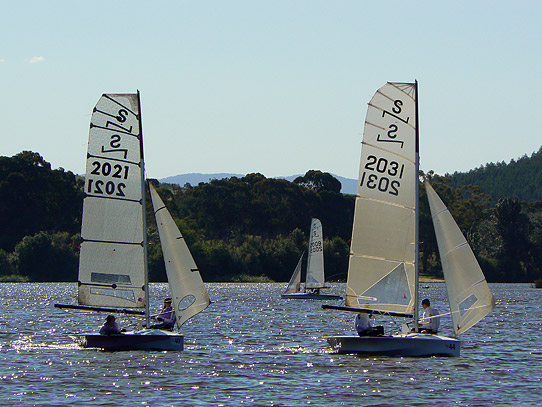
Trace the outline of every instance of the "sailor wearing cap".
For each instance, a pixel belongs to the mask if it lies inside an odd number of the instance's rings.
[[[438,311],[432,307],[431,308],[430,300],[426,298],[426,299],[422,300],[422,306],[424,310],[422,317],[419,324],[420,331],[423,333],[429,333],[436,334],[438,331],[440,319],[437,315],[438,315]]]
[[[175,311],[172,305],[172,299],[168,296],[164,301],[163,307],[159,315],[155,318],[159,323],[151,326],[150,328],[159,329],[173,330],[175,323]]]

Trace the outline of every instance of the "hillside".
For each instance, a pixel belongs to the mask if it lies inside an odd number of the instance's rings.
[[[537,201],[542,201],[542,146],[538,151],[534,153],[529,157],[526,155],[507,164],[503,162],[496,163],[490,163],[465,173],[454,172],[452,175],[446,174],[450,181],[450,185],[456,188],[462,187],[466,185],[476,185],[480,187],[482,192],[490,195],[493,199],[494,204],[500,199],[509,198],[516,198],[522,201],[530,202]]]

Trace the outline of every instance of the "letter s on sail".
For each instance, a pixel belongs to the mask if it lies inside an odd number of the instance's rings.
[[[129,113],[124,109],[120,109],[118,112],[118,116],[116,116],[116,118],[119,122],[123,123],[127,120],[127,116],[125,116]]]
[[[403,104],[404,103],[400,100],[395,100],[394,102],[394,106],[395,106],[392,110],[393,112],[397,114],[401,113],[402,109],[401,107]]]

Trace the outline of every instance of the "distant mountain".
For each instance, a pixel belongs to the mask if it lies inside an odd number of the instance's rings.
[[[197,186],[200,182],[207,183],[214,179],[220,179],[234,177],[243,177],[243,174],[225,173],[213,173],[209,174],[197,173],[188,173],[186,174],[181,174],[164,178],[159,180],[159,182],[174,184],[179,184],[177,185],[183,186],[188,183],[193,186]]]
[[[245,174],[226,173],[212,173],[208,174],[198,173],[190,173],[186,174],[181,174],[160,179],[158,181],[165,183],[176,184],[183,186],[188,183],[193,186],[197,186],[200,182],[207,183],[214,179],[220,179],[234,177],[238,177],[240,178],[245,176]],[[344,177],[332,174],[336,179],[340,181],[342,185],[341,192],[345,194],[356,194],[357,180]],[[277,178],[285,179],[291,182],[296,178],[304,174],[297,174],[297,175],[274,177]]]

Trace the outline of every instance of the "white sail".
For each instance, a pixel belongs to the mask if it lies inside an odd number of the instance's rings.
[[[304,253],[302,253],[300,257],[296,267],[288,284],[287,290],[286,290],[284,294],[289,294],[296,293],[300,292],[301,282],[301,275],[302,261]]]
[[[174,221],[154,187],[149,184],[154,211],[162,248],[170,291],[172,295],[172,304],[175,310],[177,327],[180,328],[183,323],[206,308],[211,303],[196,264],[183,237]]]
[[[93,111],[90,126],[86,169],[85,190],[81,236],[83,240],[80,253],[78,301],[82,305],[125,307],[144,307],[146,302],[145,285],[145,241],[142,174],[143,162],[140,128],[140,114],[138,94],[104,94],[99,100]]]
[[[387,83],[378,90],[369,103],[363,135],[361,158],[349,263],[346,302],[347,306],[391,312],[413,313],[415,298],[416,220],[417,147],[416,126],[416,83]]]
[[[466,331],[487,315],[495,307],[495,300],[490,291],[482,271],[470,247],[449,211],[428,181],[424,181],[429,203],[447,289],[454,329],[458,335]]]
[[[324,273],[323,238],[323,230],[322,225],[319,219],[313,218],[311,223],[311,227],[308,256],[306,279],[305,288],[320,288],[324,287],[325,280]]]

